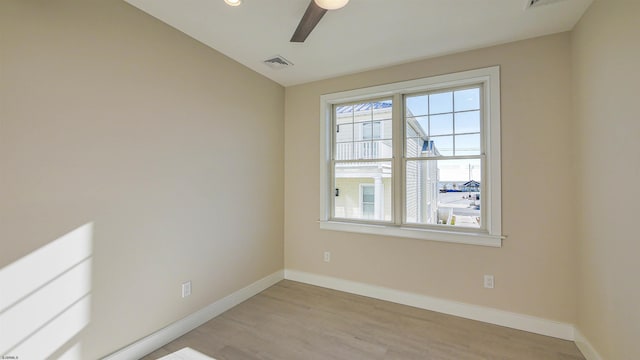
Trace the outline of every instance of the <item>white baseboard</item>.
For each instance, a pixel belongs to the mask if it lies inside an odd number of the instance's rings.
[[[539,334],[574,341],[574,328],[572,324],[564,323],[546,319],[501,310],[411,293],[373,285],[292,270],[285,270],[285,279],[296,281],[359,295],[452,315]]]
[[[123,360],[138,359],[179,337],[226,311],[284,279],[284,271],[280,270],[241,289],[172,324],[130,345],[103,358],[103,360]]]
[[[204,308],[138,341],[103,358],[103,360],[126,360],[140,358],[179,337],[282,280],[286,279],[369,297],[424,309],[544,335],[574,341],[587,360],[599,360],[603,359],[581,333],[570,324],[501,310],[411,293],[373,285],[292,270],[285,270],[276,272],[211,304]]]
[[[575,327],[575,342],[578,348],[582,353],[587,360],[603,360],[603,358],[595,349],[581,332]]]

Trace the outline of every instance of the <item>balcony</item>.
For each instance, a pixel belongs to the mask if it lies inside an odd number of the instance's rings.
[[[391,140],[376,140],[372,141],[368,140],[369,141],[362,141],[342,143],[337,143],[335,158],[337,160],[355,160],[378,159],[387,159],[392,157],[392,151]]]

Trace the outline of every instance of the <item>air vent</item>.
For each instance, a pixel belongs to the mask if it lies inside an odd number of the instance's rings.
[[[559,2],[565,0],[525,0],[525,10],[532,8],[541,6],[553,3]]]
[[[266,65],[272,68],[277,70],[293,66],[294,64],[281,56],[277,55],[272,57],[271,57],[263,61]]]

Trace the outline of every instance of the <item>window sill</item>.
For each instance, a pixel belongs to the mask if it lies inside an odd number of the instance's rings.
[[[378,235],[400,237],[444,242],[466,244],[493,247],[501,247],[503,236],[499,235],[493,235],[483,232],[446,231],[429,229],[416,228],[354,223],[334,221],[319,221],[320,225],[320,229],[327,230],[351,232]]]

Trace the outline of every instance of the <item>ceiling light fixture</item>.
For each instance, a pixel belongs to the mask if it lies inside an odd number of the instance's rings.
[[[241,4],[241,0],[224,0],[225,3],[230,6],[239,6]]]
[[[350,0],[314,0],[315,3],[320,7],[327,10],[334,10],[339,9],[345,6],[349,1]]]

